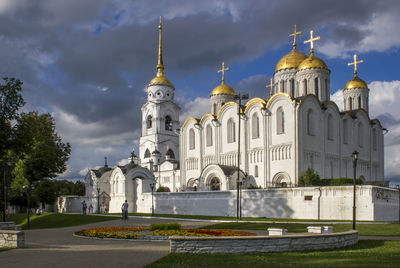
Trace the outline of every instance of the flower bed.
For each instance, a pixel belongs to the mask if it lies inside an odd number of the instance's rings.
[[[75,232],[76,235],[82,236],[102,238],[129,239],[135,239],[158,240],[167,240],[171,236],[195,236],[199,237],[222,236],[252,236],[256,234],[252,233],[225,229],[191,229],[169,230],[157,230],[151,231],[150,228],[142,227],[106,227],[104,228],[93,228],[82,230]]]

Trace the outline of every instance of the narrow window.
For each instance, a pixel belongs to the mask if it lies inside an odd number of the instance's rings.
[[[284,128],[284,112],[282,107],[279,107],[277,110],[277,134],[281,134],[284,133],[285,129]]]
[[[255,139],[260,137],[260,133],[259,118],[257,114],[255,112],[252,117],[252,138]]]
[[[171,150],[173,149],[168,149],[167,153],[166,154],[170,156],[171,159],[175,159],[175,156],[173,151]]]
[[[351,96],[349,99],[349,110],[352,110],[353,108],[353,102],[352,104],[353,100]]]
[[[228,134],[227,132],[227,137],[228,143],[232,143],[236,141],[235,132],[235,123],[232,118],[228,120],[227,128]]]
[[[328,85],[328,81],[329,80],[325,79],[325,86],[326,98],[327,102],[330,98],[330,91]]]
[[[258,166],[256,165],[255,164],[254,175],[256,178],[259,177],[258,170]]]
[[[304,78],[303,83],[304,95],[307,95],[308,93],[307,84],[307,80],[305,79]]]
[[[189,149],[191,150],[195,149],[195,134],[193,129],[190,129],[189,132]]]
[[[358,96],[358,109],[361,109],[361,96]]]
[[[319,83],[318,78],[315,78],[314,83],[315,81],[315,94],[318,99],[319,97]]]
[[[284,82],[283,79],[280,83],[280,92],[284,92]]]
[[[170,116],[166,116],[165,119],[165,129],[168,131],[172,131],[173,126],[172,125],[172,120]]]
[[[206,130],[206,146],[208,146],[208,147],[213,145],[212,127],[209,125],[207,125]]]
[[[152,117],[150,114],[147,118],[146,123],[147,129],[153,128],[152,127]]]

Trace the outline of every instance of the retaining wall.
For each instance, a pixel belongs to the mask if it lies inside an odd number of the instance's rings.
[[[6,247],[17,248],[24,247],[24,242],[25,240],[23,231],[7,230],[0,230],[0,247]]]
[[[264,252],[276,252],[297,251],[314,250],[338,248],[353,245],[358,242],[358,231],[349,231],[347,232],[328,234],[302,234],[279,236],[258,236],[236,237],[182,237],[174,236],[170,237],[170,252],[179,253],[241,253]]]

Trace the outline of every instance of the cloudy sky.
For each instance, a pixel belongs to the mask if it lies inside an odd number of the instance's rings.
[[[223,60],[230,69],[226,74],[226,81],[237,91],[246,91],[253,97],[267,98],[265,83],[273,74],[275,66],[279,59],[290,51],[292,41],[288,36],[293,30],[294,23],[303,34],[298,37],[298,49],[307,54],[310,47],[303,44],[312,28],[322,39],[315,44],[316,55],[326,62],[331,71],[331,93],[341,108],[341,90],[352,75],[352,69],[347,66],[355,52],[365,62],[359,66],[359,76],[368,83],[370,90],[370,118],[378,117],[389,132],[385,137],[385,171],[387,179],[400,183],[400,123],[400,76],[399,72],[400,52],[400,2],[395,0],[368,1],[282,0],[257,1],[215,0],[132,1],[124,0],[0,0],[0,72],[2,76],[20,78],[24,83],[24,97],[27,103],[23,110],[35,110],[52,113],[56,120],[58,134],[72,145],[72,154],[68,164],[68,170],[62,177],[73,179],[81,178],[87,168],[102,165],[106,155],[111,166],[129,157],[132,148],[137,149],[140,134],[141,106],[145,101],[145,86],[155,75],[158,36],[157,32],[158,16],[163,15],[164,33],[163,38],[165,74],[176,87],[175,99],[182,109],[181,119],[190,115],[198,116],[209,110],[208,97],[213,88],[220,83],[220,75],[216,73]]]

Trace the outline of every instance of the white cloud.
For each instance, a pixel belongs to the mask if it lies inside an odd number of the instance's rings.
[[[210,107],[210,99],[208,98],[203,98],[199,97],[194,100],[191,100],[181,101],[181,103],[184,103],[182,107],[182,111],[180,115],[180,122],[183,123],[188,117],[201,118],[205,113],[209,113],[211,108]]]

